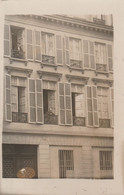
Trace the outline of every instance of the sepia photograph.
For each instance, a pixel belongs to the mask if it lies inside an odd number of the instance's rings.
[[[55,178],[64,179],[68,178],[75,179],[114,179],[114,146],[113,142],[114,128],[114,106],[113,83],[113,19],[112,15],[73,15],[56,14],[52,15],[6,15],[4,21],[4,104],[4,113],[2,143],[2,178],[31,178],[38,179]]]

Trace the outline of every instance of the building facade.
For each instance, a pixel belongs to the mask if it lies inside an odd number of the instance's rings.
[[[114,102],[113,91],[113,33],[112,16],[98,15],[81,17],[77,17],[62,15],[45,15],[41,16],[35,15],[15,15],[15,16],[5,16],[4,41],[4,70],[5,76],[4,89],[4,108],[3,131],[3,178],[31,177],[36,178],[80,178],[113,179],[113,107]],[[23,171],[26,171],[28,167],[32,170],[31,175],[26,176]],[[21,169],[23,174],[19,173]]]

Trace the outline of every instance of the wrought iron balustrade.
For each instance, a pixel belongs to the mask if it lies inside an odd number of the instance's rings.
[[[105,20],[104,19],[94,18],[93,17],[93,22],[97,23],[98,24],[105,24]]]
[[[82,62],[79,60],[72,60],[71,58],[70,62],[70,66],[76,68],[82,68]]]
[[[45,112],[44,119],[44,123],[47,124],[53,124],[57,125],[58,123],[58,116],[54,114],[51,112],[47,112],[46,114]]]
[[[11,57],[15,58],[24,59],[25,59],[25,52],[20,50],[21,51],[17,50],[12,50],[11,53]]]
[[[18,122],[23,123],[27,123],[27,119],[28,117],[27,113],[24,113],[12,112],[12,122]]]
[[[99,127],[104,128],[110,128],[110,119],[99,119]]]
[[[96,64],[96,71],[101,72],[107,72],[107,65],[105,64]]]
[[[55,64],[55,57],[54,56],[42,55],[42,62],[44,63],[51,64]]]
[[[85,117],[77,117],[73,116],[73,125],[76,126],[86,126],[85,123]]]

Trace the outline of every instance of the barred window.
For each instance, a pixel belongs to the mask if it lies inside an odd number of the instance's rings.
[[[112,165],[112,151],[99,151],[100,165],[100,170],[112,170],[113,166]]]

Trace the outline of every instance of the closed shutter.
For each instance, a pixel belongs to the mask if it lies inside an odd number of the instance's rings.
[[[36,109],[37,121],[36,119],[37,123],[43,123],[43,95],[42,84],[42,80],[41,79],[37,79],[36,82]]]
[[[83,55],[84,61],[83,59],[84,63],[84,68],[89,68],[89,49],[88,40],[83,40]]]
[[[41,32],[37,31],[34,32],[35,38],[35,60],[37,61],[41,61]]]
[[[59,83],[59,87],[58,85],[59,89],[59,121],[60,125],[64,125],[65,123],[65,108],[64,93],[64,83]]]
[[[31,123],[35,123],[36,121],[36,107],[35,92],[35,80],[33,79],[29,79],[29,122]]]
[[[95,69],[95,63],[94,50],[94,42],[90,41],[89,43],[90,49],[90,67],[91,69]]]
[[[56,35],[56,63],[62,65],[63,61],[63,57],[62,46],[62,37],[60,35]]]
[[[111,127],[114,127],[114,89],[112,88],[110,88],[110,92],[111,102]]]
[[[70,57],[69,54],[70,56],[69,51],[69,38],[67,37],[65,37],[65,63],[66,65],[70,65]]]
[[[10,56],[10,26],[8,25],[4,25],[4,55],[9,56]]]
[[[92,90],[90,86],[86,86],[87,101],[87,125],[89,126],[93,126],[93,112],[92,99]]]
[[[10,75],[6,75],[5,78],[5,120],[8,121],[12,121],[12,117],[11,102],[11,76]]]
[[[69,83],[65,83],[65,109],[66,123],[68,125],[72,125],[72,109],[71,94],[71,84]]]
[[[108,65],[109,71],[113,71],[113,66],[112,53],[112,45],[107,45],[108,57]]]
[[[95,127],[98,127],[99,125],[98,113],[97,104],[97,87],[96,86],[92,86],[92,96],[93,110],[93,123]]]
[[[27,59],[32,60],[33,58],[33,34],[32,30],[27,29]]]

